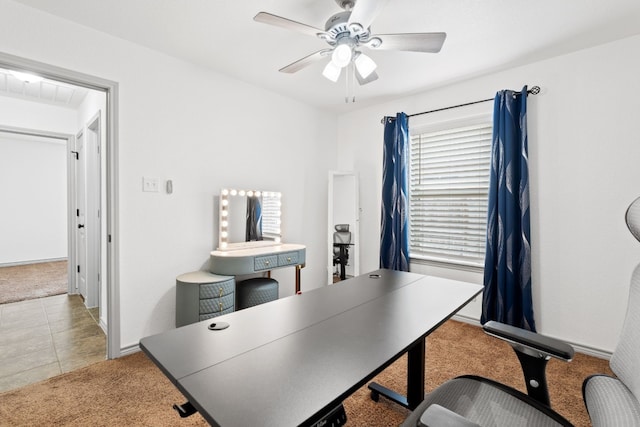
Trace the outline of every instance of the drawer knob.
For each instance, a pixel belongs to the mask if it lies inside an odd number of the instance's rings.
[[[265,260],[265,265],[269,265],[270,263],[270,262],[268,259],[266,262]]]
[[[287,260],[287,262],[291,262],[291,257],[288,257]]]
[[[220,301],[219,303],[219,311],[222,312],[223,310],[223,305]]]
[[[221,286],[219,289],[219,297],[222,297],[223,293],[223,289]]]

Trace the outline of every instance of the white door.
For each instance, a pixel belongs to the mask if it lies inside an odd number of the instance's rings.
[[[75,154],[76,158],[75,165],[76,193],[75,197],[76,203],[76,284],[78,293],[82,296],[85,301],[87,300],[87,278],[86,274],[87,254],[87,236],[85,223],[86,219],[86,164],[84,144],[84,133],[81,131],[76,138],[76,147]]]
[[[100,175],[101,171],[100,148],[100,113],[94,119],[87,124],[84,140],[85,164],[85,196],[86,210],[85,214],[86,252],[86,268],[87,294],[85,298],[85,304],[88,308],[101,307],[100,261],[101,233],[100,206]]]

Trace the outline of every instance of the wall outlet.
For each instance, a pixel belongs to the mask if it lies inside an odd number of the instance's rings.
[[[143,192],[158,192],[159,190],[159,178],[155,177],[143,177]]]

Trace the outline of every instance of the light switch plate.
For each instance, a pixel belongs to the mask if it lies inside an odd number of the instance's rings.
[[[158,192],[159,190],[159,178],[155,177],[143,177],[143,192]]]

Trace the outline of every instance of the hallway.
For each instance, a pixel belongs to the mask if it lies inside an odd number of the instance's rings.
[[[54,296],[0,305],[0,392],[17,388],[77,369],[106,359],[106,337],[98,322],[98,309],[86,309],[80,296],[63,294]]]

